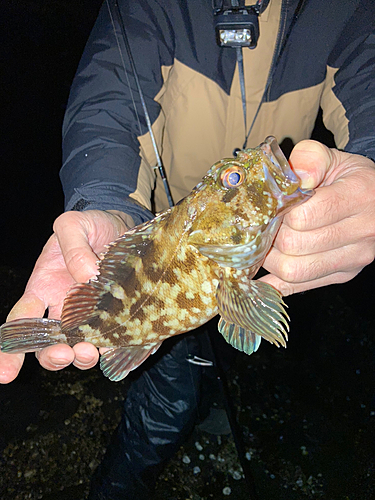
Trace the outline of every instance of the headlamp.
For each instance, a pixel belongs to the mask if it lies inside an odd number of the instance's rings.
[[[236,48],[239,47],[248,47],[252,49],[256,47],[259,37],[259,15],[264,11],[270,0],[257,0],[256,5],[249,6],[239,5],[239,0],[231,0],[230,5],[226,6],[223,0],[220,7],[214,8],[214,23],[216,35],[216,39],[219,46]]]
[[[259,24],[258,15],[252,7],[236,7],[230,9],[222,10],[216,13],[214,18],[216,37],[218,45],[225,47],[244,47],[255,48],[259,37]]]

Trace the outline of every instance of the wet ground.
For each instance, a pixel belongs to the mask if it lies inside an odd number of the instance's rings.
[[[375,274],[371,266],[351,283],[318,290],[287,299],[292,325],[289,344],[286,350],[263,343],[258,352],[251,357],[238,353],[233,366],[226,374],[244,448],[244,459],[250,480],[255,486],[257,499],[298,500],[322,498],[328,500],[370,500],[375,498],[375,401],[373,297],[371,286]],[[0,388],[0,425],[2,430],[0,444],[0,498],[7,500],[41,499],[48,500],[83,500],[87,492],[91,474],[99,463],[120,416],[120,407],[131,379],[115,384],[105,379],[97,368],[82,373],[73,367],[54,373],[40,369],[33,355],[29,354],[21,375],[15,382]],[[230,498],[242,500],[251,498],[232,435],[211,435],[196,427],[192,435],[167,465],[158,482],[155,500],[194,500]],[[2,294],[0,308],[2,321],[7,310],[21,292],[27,272],[1,268]]]

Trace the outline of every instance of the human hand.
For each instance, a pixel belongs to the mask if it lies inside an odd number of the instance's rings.
[[[49,318],[60,319],[63,302],[68,289],[76,282],[85,282],[98,274],[97,265],[98,257],[105,249],[105,245],[114,240],[128,229],[125,220],[126,215],[118,211],[109,211],[89,210],[84,212],[67,212],[58,217],[53,226],[54,234],[50,237],[37,261],[22,297],[15,305],[8,316],[7,321],[23,318],[42,317],[47,309]],[[72,348],[65,344],[57,344],[46,348],[36,353],[40,363],[45,368],[51,370],[60,370],[72,363],[80,369],[89,369],[97,363],[99,355],[97,350],[91,343],[81,342]],[[24,354],[18,353],[14,354],[0,353],[0,383],[8,383],[16,378],[23,363]]]
[[[276,287],[284,296],[335,283],[342,283],[348,281],[358,274],[364,267],[373,261],[375,254],[375,165],[373,161],[365,157],[328,148],[316,141],[306,140],[295,145],[290,157],[290,163],[301,179],[303,188],[315,188],[316,194],[306,202],[290,211],[285,217],[272,248],[262,266],[271,273],[260,279]]]

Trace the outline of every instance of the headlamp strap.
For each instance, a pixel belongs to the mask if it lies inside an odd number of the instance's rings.
[[[153,131],[151,121],[142,89],[140,83],[139,77],[137,72],[125,26],[121,11],[117,0],[113,0],[113,4],[114,8],[111,7],[112,0],[105,0],[107,5],[108,10],[116,39],[124,70],[127,81],[129,91],[133,102],[134,109],[138,122],[140,135],[143,134],[133,94],[124,60],[123,50],[122,52],[120,38],[118,34],[116,25],[120,26],[120,29],[128,58],[144,114],[148,130],[156,158],[157,168],[161,176],[168,201],[170,207],[174,207],[174,203],[164,167],[161,159],[156,141]]]
[[[240,87],[241,93],[242,104],[244,121],[245,135],[246,137],[247,129],[247,110],[246,95],[246,91],[244,74],[243,53],[241,45],[240,47],[236,47],[236,51],[238,67]]]

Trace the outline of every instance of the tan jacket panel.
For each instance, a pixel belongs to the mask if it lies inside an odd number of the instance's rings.
[[[324,90],[322,95],[321,104],[323,111],[323,120],[326,127],[334,132],[335,143],[338,148],[344,148],[349,140],[349,122],[345,114],[345,108],[333,92],[333,88],[335,84],[334,78],[337,71],[337,68],[327,67],[327,73]]]
[[[245,134],[238,68],[236,68],[229,96],[212,80],[188,67],[176,59],[172,67],[163,67],[164,85],[155,99],[161,105],[161,112],[153,125],[153,129],[175,202],[186,196],[201,179],[213,163],[224,157],[232,157],[234,148],[243,146]],[[284,94],[276,101],[263,103],[248,142],[248,147],[255,147],[269,135],[274,135],[280,142],[288,136],[294,143],[310,137],[323,93],[323,105],[329,110],[327,120],[343,124],[342,116],[338,121],[336,115],[343,112],[332,91],[334,73],[329,69],[326,81],[318,85]],[[261,18],[261,35],[258,47],[254,50],[244,49],[244,61],[247,107],[247,126],[251,124],[266,86],[279,27],[280,11],[280,2],[272,1],[266,17]],[[138,138],[141,145],[140,154],[142,159],[138,180],[137,190],[131,196],[149,208],[151,191],[154,187],[156,159],[150,138],[148,134]],[[168,207],[161,176],[156,174],[155,202],[156,210],[160,211]],[[345,142],[345,130],[341,130],[339,140]]]

